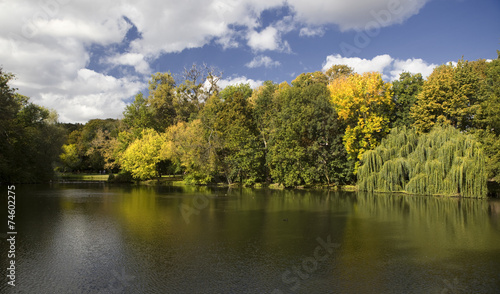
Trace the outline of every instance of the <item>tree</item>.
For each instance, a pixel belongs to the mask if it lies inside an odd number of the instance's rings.
[[[249,99],[249,105],[251,109],[254,122],[261,141],[263,145],[263,157],[267,158],[269,150],[269,142],[272,129],[273,118],[278,112],[275,101],[275,96],[277,95],[278,85],[270,81],[265,81],[263,85],[254,90],[251,97]],[[263,169],[263,177],[267,182],[271,182],[270,173],[270,166],[267,160]]]
[[[274,100],[275,105],[272,109],[276,111],[273,116],[269,138],[269,151],[267,155],[267,160],[273,180],[288,187],[318,183],[343,183],[347,177],[347,173],[341,174],[346,170],[347,156],[341,142],[344,129],[340,124],[333,108],[329,101],[329,94],[326,84],[326,79],[322,78],[317,74],[302,74],[292,82],[292,87],[283,85],[276,93]]]
[[[159,176],[157,165],[160,161],[164,159],[161,152],[162,146],[165,142],[165,138],[152,129],[143,130],[141,138],[136,139],[126,150],[121,157],[120,161],[123,169],[131,173],[134,178],[142,180],[150,179]]]
[[[104,169],[113,168],[115,167],[108,164],[115,162],[116,154],[112,158],[110,154],[114,153],[109,149],[114,149],[114,144],[107,141],[113,141],[117,138],[120,131],[123,128],[119,120],[111,119],[101,120],[103,119],[92,119],[80,128],[69,134],[67,144],[75,144],[78,154],[81,159],[81,164],[75,168],[76,170],[90,172],[100,171]],[[109,156],[106,160],[105,153]]]
[[[475,67],[467,61],[459,60],[455,67],[451,64],[438,66],[434,70],[423,85],[422,90],[418,96],[417,100],[411,110],[411,115],[414,120],[414,126],[421,132],[428,132],[435,124],[448,124],[463,130],[471,128],[473,124],[472,121],[476,113],[481,97],[480,93],[481,83],[479,74],[475,71]]]
[[[417,96],[421,91],[424,81],[420,73],[414,74],[407,72],[402,72],[399,79],[393,82],[394,104],[394,113],[392,117],[393,126],[398,127],[404,126],[408,128],[414,123],[414,118],[410,115],[411,109],[417,100]]]
[[[123,116],[124,116],[123,121],[129,129],[137,130],[141,130],[147,128],[152,128],[156,125],[153,119],[153,113],[142,93],[138,93],[135,97],[134,102],[131,104],[126,106]]]
[[[394,128],[386,139],[376,149],[366,152],[363,156],[361,165],[358,171],[358,188],[363,191],[396,192],[407,192],[415,194],[434,195],[445,195],[449,196],[460,195],[466,197],[486,197],[487,193],[486,183],[487,177],[485,165],[486,158],[481,145],[472,135],[463,133],[449,125],[444,127],[438,126],[434,127],[430,133],[418,134],[414,129]]]
[[[47,181],[54,177],[53,164],[57,160],[63,141],[63,131],[57,124],[57,114],[54,112],[30,102],[28,97],[18,94],[15,89],[9,86],[10,81],[14,78],[13,74],[3,72],[0,67],[0,116],[0,183],[27,182],[40,182]]]
[[[354,73],[354,70],[346,65],[332,65],[325,73],[328,78],[329,81],[332,81],[338,78],[345,77],[346,77]]]
[[[252,184],[261,179],[263,162],[264,160],[263,145],[259,138],[257,129],[252,117],[251,109],[248,103],[248,99],[252,94],[252,90],[248,84],[242,84],[234,86],[228,86],[219,93],[222,101],[222,107],[217,114],[217,122],[213,127],[220,132],[224,143],[223,148],[219,151],[221,156],[224,169],[224,173],[229,183],[236,180],[243,181],[247,184]]]
[[[247,184],[251,184],[261,177],[262,172],[261,167],[263,163],[263,155],[262,148],[256,127],[252,118],[250,106],[248,104],[248,99],[252,94],[252,90],[248,84],[239,84],[241,85],[229,86],[224,89],[217,95],[213,95],[208,99],[204,108],[200,115],[201,122],[203,127],[203,137],[208,146],[206,148],[210,158],[211,163],[214,168],[211,172],[214,176],[220,175],[230,184],[236,180],[238,180]]]
[[[175,81],[170,73],[156,73],[151,76],[151,80],[149,82],[149,95],[147,101],[147,103],[151,109],[154,123],[153,128],[159,132],[163,132],[170,126],[176,122],[177,113],[174,106],[175,96]]]
[[[117,156],[115,150],[117,148],[118,140],[116,136],[112,136],[109,130],[99,129],[95,135],[94,139],[90,143],[90,145],[86,152],[86,155],[90,156],[93,154],[99,154],[103,158],[104,162],[104,169],[113,171],[114,170],[116,171],[119,167]]]
[[[212,134],[208,134],[203,126],[201,119],[196,119],[188,123],[180,122],[175,125],[168,128],[165,135],[166,141],[161,151],[163,157],[168,159],[185,170],[186,177],[185,178],[186,181],[198,184],[206,184],[212,182],[217,175],[218,167],[217,158],[215,150],[221,148],[220,141],[215,138]]]
[[[326,85],[328,82],[328,78],[324,73],[320,71],[315,71],[317,72],[307,73],[303,73],[298,76],[291,82],[292,86],[299,87],[305,87],[312,84],[317,84],[317,83]]]
[[[199,112],[203,107],[205,100],[212,95],[218,93],[220,89],[217,85],[217,83],[222,76],[222,73],[214,68],[210,67],[205,64],[198,66],[194,63],[191,68],[185,68],[182,76],[184,80],[176,89],[176,100],[173,102],[177,112],[177,121],[183,121],[187,122],[190,119],[196,117]]]
[[[62,147],[62,152],[59,156],[60,159],[63,165],[63,170],[66,171],[72,171],[76,169],[80,164],[81,163],[81,159],[78,154],[77,148],[75,144],[64,144]]]
[[[344,121],[347,126],[343,140],[350,159],[355,160],[360,160],[364,152],[375,148],[389,131],[389,127],[390,115],[393,109],[391,83],[385,83],[379,73],[371,72],[373,73],[355,74],[334,79],[329,85],[331,100],[338,114],[340,119]]]
[[[497,51],[498,58],[488,63],[483,71],[478,71],[484,73],[484,82],[482,85],[484,98],[480,105],[475,118],[475,127],[478,129],[474,132],[479,141],[483,143],[485,153],[488,158],[488,163],[486,167],[488,174],[488,178],[500,182],[500,51]],[[477,66],[483,66],[482,62]]]

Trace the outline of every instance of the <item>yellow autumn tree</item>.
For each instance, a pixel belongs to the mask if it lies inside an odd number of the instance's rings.
[[[365,151],[374,149],[386,135],[389,131],[389,119],[393,106],[391,84],[383,81],[380,73],[376,72],[368,72],[370,73],[344,75],[332,80],[328,87],[330,91],[331,101],[337,111],[339,118],[345,122],[346,126],[346,131],[344,137],[344,145],[351,159],[359,161]]]
[[[158,176],[157,165],[160,161],[165,159],[161,152],[162,146],[164,145],[165,141],[164,137],[152,129],[144,129],[141,135],[141,137],[132,142],[121,156],[120,160],[123,170],[130,172],[134,178],[142,180],[154,178]]]

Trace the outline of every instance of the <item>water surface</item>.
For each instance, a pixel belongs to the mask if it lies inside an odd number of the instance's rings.
[[[18,185],[16,203],[16,287],[8,286],[3,273],[0,292],[6,293],[352,293],[498,293],[500,288],[500,202],[495,199],[484,200],[400,195],[315,191],[275,191],[263,189],[212,189],[205,187],[160,187],[112,186],[104,184],[58,184],[54,185]],[[8,243],[1,240],[2,268],[7,266]],[[1,210],[1,219],[7,223],[6,209]]]

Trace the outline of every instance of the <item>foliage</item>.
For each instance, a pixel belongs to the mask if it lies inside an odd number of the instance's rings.
[[[89,121],[84,125],[76,125],[66,124],[65,127],[68,130],[73,130],[68,136],[66,142],[67,146],[71,144],[75,145],[77,154],[80,160],[78,165],[69,167],[63,163],[63,168],[69,168],[74,171],[95,172],[105,170],[114,170],[118,169],[117,156],[116,152],[117,138],[120,131],[123,127],[119,120],[111,119],[101,120],[103,119],[94,119]]]
[[[173,162],[184,170],[186,175],[186,181],[191,183],[202,184],[206,184],[212,182],[217,173],[217,166],[215,150],[220,147],[218,140],[211,134],[207,135],[204,129],[201,119],[196,119],[188,123],[180,122],[175,125],[168,128],[165,135],[166,141],[161,151],[163,156]]]
[[[328,87],[330,91],[331,99],[340,119],[344,121],[347,126],[343,140],[350,159],[357,160],[361,159],[364,152],[375,148],[383,137],[388,133],[389,129],[390,114],[393,108],[391,87],[391,83],[385,83],[379,73],[364,73],[363,75],[355,74],[340,77],[331,81]]]
[[[393,82],[394,108],[394,113],[392,117],[393,126],[398,127],[404,126],[408,128],[414,123],[414,118],[410,115],[411,111],[411,108],[415,103],[424,83],[421,73],[413,74],[406,72],[402,72],[399,79]]]
[[[66,172],[75,170],[76,166],[77,168],[81,162],[81,158],[78,156],[78,152],[77,148],[75,144],[64,144],[62,147],[62,152],[59,156],[60,159],[63,165],[63,171]]]
[[[411,110],[411,115],[414,120],[414,125],[419,132],[428,132],[435,124],[448,124],[463,130],[470,128],[481,98],[479,94],[481,86],[480,76],[473,64],[467,61],[459,60],[456,66],[450,64],[437,66],[424,84],[415,104]]]
[[[354,73],[354,70],[346,65],[332,65],[325,73],[328,78],[329,81],[332,81],[338,78],[345,77],[346,77]]]
[[[153,128],[154,126],[153,114],[152,109],[148,107],[148,104],[142,93],[138,93],[135,97],[134,102],[126,106],[123,116],[124,116],[123,121],[129,129],[140,130],[147,128]]]
[[[273,127],[272,123],[273,119],[277,112],[275,100],[275,96],[279,86],[271,81],[267,81],[261,86],[253,91],[252,95],[249,99],[249,103],[252,113],[253,120],[260,139],[263,145],[263,157],[267,158],[269,149],[268,144]],[[270,173],[270,169],[269,162],[266,162],[263,168],[263,177],[267,182],[271,182]]]
[[[485,197],[487,193],[486,182],[487,176],[485,168],[485,158],[481,144],[476,141],[472,135],[467,135],[450,126],[442,127],[437,125],[431,132],[418,135],[415,129],[394,128],[386,139],[376,149],[366,152],[363,156],[362,163],[358,171],[358,186],[361,191],[396,192],[405,192],[428,195],[461,195],[465,197]]]
[[[111,135],[111,131],[99,129],[96,134],[94,138],[90,143],[90,145],[86,152],[86,155],[90,156],[97,153],[103,158],[104,164],[104,169],[109,170],[116,170],[119,166],[118,162],[116,159],[116,154],[115,150],[117,146],[118,142],[117,137]]]
[[[16,89],[10,87],[9,82],[15,77],[11,74],[3,72],[0,67],[0,116],[0,182],[37,182],[46,181],[54,177],[53,165],[57,159],[63,142],[63,131],[57,124],[57,114],[54,112],[30,102],[28,97],[16,93]]]
[[[217,95],[210,97],[202,111],[201,120],[203,127],[204,136],[209,144],[209,148],[212,162],[217,168],[213,170],[215,175],[219,174],[224,177],[229,184],[237,180],[246,184],[251,184],[260,178],[263,158],[262,149],[255,124],[253,120],[248,100],[252,94],[252,90],[248,84],[239,84],[241,85],[228,86]]]
[[[175,96],[175,81],[173,77],[170,73],[157,73],[152,75],[148,85],[149,93],[147,103],[151,110],[153,119],[153,127],[156,131],[161,132],[165,131],[166,128],[174,124],[176,120],[176,110],[174,106]]]
[[[154,178],[158,176],[157,164],[163,159],[160,152],[165,141],[165,138],[152,129],[146,129],[142,131],[141,138],[136,139],[133,143],[131,143],[122,155],[120,160],[123,170],[130,172],[134,178],[142,180]]]
[[[479,141],[483,143],[484,149],[488,159],[488,163],[486,166],[488,173],[488,178],[500,182],[500,51],[497,51],[498,55],[498,58],[488,63],[487,64],[483,71],[484,75],[483,92],[484,98],[481,103],[475,119],[474,117],[476,130],[475,133]]]
[[[343,130],[338,120],[335,112],[329,101],[329,94],[326,84],[326,79],[318,77],[318,73],[300,75],[293,83],[293,87],[283,86],[277,91],[274,101],[275,106],[271,109],[276,111],[273,117],[269,141],[269,152],[266,158],[270,166],[272,179],[277,182],[287,187],[320,183],[342,183],[349,177],[345,171],[347,162],[346,154],[341,145]]]
[[[130,172],[121,170],[117,175],[111,173],[108,177],[108,181],[114,183],[130,183],[134,180],[132,175]]]

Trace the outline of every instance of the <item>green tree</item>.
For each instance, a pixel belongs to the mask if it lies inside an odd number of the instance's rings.
[[[78,154],[81,159],[81,164],[77,167],[75,167],[76,170],[88,172],[95,172],[110,168],[110,166],[106,166],[107,163],[114,162],[111,158],[106,159],[104,156],[105,152],[111,152],[108,150],[103,149],[105,145],[104,140],[113,140],[118,137],[119,132],[123,128],[120,121],[115,119],[93,119],[88,121],[85,125],[69,134],[67,144],[75,144],[77,149]],[[99,133],[106,134],[104,137],[98,138]],[[112,146],[108,144],[106,148],[112,148]],[[100,147],[96,148],[100,143]]]
[[[400,75],[399,79],[393,82],[394,104],[394,113],[391,120],[393,121],[393,126],[398,127],[404,126],[409,127],[414,123],[414,119],[410,114],[411,110],[417,99],[417,95],[421,92],[424,81],[420,73],[416,74],[412,74],[408,72],[404,72]]]
[[[151,79],[149,82],[149,95],[147,101],[147,103],[151,109],[154,122],[154,129],[159,132],[164,132],[167,128],[175,123],[177,115],[174,103],[176,98],[175,89],[175,81],[173,77],[170,73],[157,73],[152,75]]]
[[[273,128],[273,122],[274,116],[278,113],[277,104],[275,101],[275,96],[277,95],[278,85],[270,81],[265,81],[263,85],[254,90],[251,97],[249,99],[249,105],[252,111],[252,115],[260,139],[263,145],[263,157],[267,159],[269,148],[269,143],[271,132]],[[264,178],[267,182],[271,182],[269,161],[266,161],[263,172],[264,172]]]
[[[214,173],[220,175],[230,184],[235,181],[240,181],[246,184],[252,184],[262,176],[262,167],[264,158],[261,144],[255,124],[252,118],[251,108],[248,103],[249,98],[252,94],[252,90],[248,84],[239,84],[241,85],[228,86],[217,95],[212,95],[208,100],[201,114],[201,120],[204,130],[204,136],[209,146],[210,153],[213,155],[212,160],[217,169]]]
[[[285,86],[278,90],[274,103],[279,104],[272,108],[277,110],[272,121],[269,142],[269,152],[266,159],[271,169],[271,175],[274,181],[288,187],[318,183],[339,183],[345,181],[348,173],[344,173],[346,169],[347,155],[342,145],[343,128],[338,121],[337,116],[329,100],[329,92],[326,86],[326,79],[322,78],[317,74],[302,74],[292,82],[293,87]]]
[[[70,172],[74,170],[79,166],[81,162],[81,158],[79,157],[77,148],[75,144],[64,144],[62,147],[62,152],[59,156],[60,159],[63,165],[63,171],[68,172]]]
[[[428,132],[435,124],[448,124],[461,129],[465,130],[473,126],[472,121],[476,113],[481,97],[480,93],[481,87],[480,75],[476,71],[474,65],[467,61],[459,60],[458,64],[454,67],[452,64],[437,66],[423,85],[422,90],[418,96],[417,100],[411,110],[411,115],[414,120],[414,126],[421,132]]]
[[[251,109],[248,103],[248,99],[252,94],[252,90],[248,84],[241,84],[234,86],[228,86],[220,92],[221,99],[223,103],[221,108],[217,115],[218,118],[217,123],[214,127],[220,132],[224,142],[224,147],[220,152],[224,169],[224,173],[229,183],[236,180],[243,181],[247,184],[252,184],[261,178],[264,159],[263,146],[259,138],[257,129],[252,117]]]
[[[450,196],[459,195],[466,197],[486,197],[487,193],[486,183],[487,177],[485,165],[486,158],[481,145],[472,135],[463,133],[449,125],[444,127],[436,126],[428,133],[418,134],[414,129],[394,128],[386,139],[376,149],[366,152],[363,156],[362,163],[358,171],[358,188],[363,191],[396,192],[407,192],[415,194],[434,195],[446,195]]]
[[[30,102],[28,97],[16,93],[16,89],[10,87],[9,82],[15,77],[11,74],[3,73],[0,68],[0,110],[2,114],[0,121],[0,182],[40,182],[47,181],[54,177],[53,165],[57,159],[63,142],[63,129],[57,125],[57,114],[54,112]]]
[[[478,71],[484,73],[484,83],[482,84],[483,88],[484,98],[479,107],[475,121],[475,126],[477,129],[475,133],[479,140],[483,144],[486,156],[489,158],[486,167],[488,174],[488,178],[500,182],[500,51],[497,51],[498,55],[498,58],[486,64],[486,68],[482,71]],[[477,67],[482,67],[482,62]]]
[[[195,119],[187,123],[181,121],[175,125],[168,128],[166,132],[166,142],[163,146],[162,151],[162,156],[168,159],[176,165],[181,167],[180,169],[185,170],[185,181],[198,184],[206,184],[212,182],[216,178],[219,165],[217,161],[217,157],[216,150],[221,148],[220,141],[215,137],[213,133],[209,133],[204,127],[201,119]]]
[[[338,78],[345,77],[346,77],[354,73],[354,70],[346,65],[332,65],[325,73],[328,78],[329,81],[332,81]]]
[[[134,102],[131,104],[126,106],[123,116],[124,116],[123,121],[129,129],[137,130],[141,130],[147,128],[153,128],[155,124],[153,118],[153,113],[142,93],[138,93],[135,97]]]

